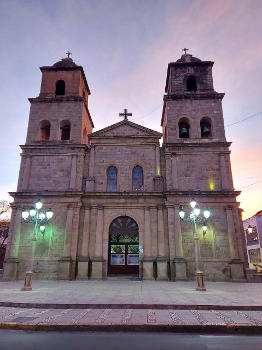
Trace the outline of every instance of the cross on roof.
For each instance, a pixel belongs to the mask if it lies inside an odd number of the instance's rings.
[[[186,55],[186,51],[190,50],[185,48],[181,50],[185,52]]]
[[[119,113],[120,118],[121,117],[124,117],[124,121],[125,119],[126,121],[128,116],[132,116],[132,113],[128,113],[126,108],[125,110],[124,108],[124,113]]]
[[[69,49],[66,53],[66,54],[68,57],[69,58],[71,57],[69,56],[73,54],[70,52],[69,53]]]

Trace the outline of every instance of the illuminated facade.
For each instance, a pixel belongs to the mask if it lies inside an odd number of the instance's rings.
[[[90,92],[83,69],[69,58],[63,59],[52,66],[41,67],[42,75],[41,91],[38,97],[29,99],[31,106],[26,143],[22,147],[22,157],[17,192],[11,194],[14,199],[9,242],[5,262],[4,279],[23,278],[31,252],[32,226],[21,223],[21,210],[41,198],[46,208],[52,207],[54,216],[44,235],[39,232],[34,259],[35,278],[66,279],[106,278],[110,274],[136,275],[145,279],[180,280],[193,279],[195,271],[192,223],[181,222],[178,213],[180,203],[186,208],[190,199],[194,196],[201,208],[208,207],[212,214],[208,224],[207,232],[203,235],[202,226],[198,225],[201,259],[206,279],[218,281],[233,280],[243,280],[246,263],[245,240],[241,220],[241,213],[236,198],[239,192],[234,191],[230,162],[229,145],[225,137],[222,107],[223,94],[215,91],[213,87],[212,72],[213,62],[201,60],[185,53],[180,59],[168,65],[162,117],[163,143],[160,147],[162,134],[128,120],[125,111],[123,120],[93,133],[94,126],[88,107]]]

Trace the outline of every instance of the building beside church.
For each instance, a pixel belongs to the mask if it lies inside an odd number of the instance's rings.
[[[257,264],[261,265],[262,261],[261,256],[262,258],[262,210],[261,210],[251,217],[246,219],[243,221],[243,225],[245,233],[247,253],[249,265],[249,267],[254,269],[254,265],[252,264]],[[251,228],[251,230],[249,233],[249,228]]]
[[[222,106],[223,93],[215,92],[213,85],[212,72],[213,62],[200,60],[185,52],[177,61],[168,64],[161,123],[163,134],[132,122],[126,117],[121,121],[93,133],[94,125],[88,107],[90,92],[83,68],[74,63],[71,58],[65,58],[51,66],[41,67],[42,77],[39,97],[29,98],[31,105],[26,142],[22,147],[21,162],[17,191],[10,194],[14,197],[8,245],[4,269],[4,280],[24,278],[32,252],[32,239],[33,225],[22,223],[21,216],[22,208],[29,208],[40,198],[46,209],[51,207],[54,214],[43,235],[39,231],[34,256],[34,278],[63,279],[100,279],[119,274],[136,275],[145,279],[172,280],[185,280],[194,278],[195,272],[194,244],[192,230],[192,223],[180,220],[178,213],[180,204],[187,210],[193,196],[202,208],[208,207],[212,213],[207,232],[203,234],[202,225],[197,226],[200,242],[201,262],[206,278],[213,281],[244,280],[247,263],[244,232],[241,221],[241,212],[236,197],[240,194],[233,188],[229,146],[225,136]]]

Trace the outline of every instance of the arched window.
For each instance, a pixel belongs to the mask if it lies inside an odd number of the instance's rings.
[[[190,131],[190,126],[189,122],[187,118],[182,118],[179,122],[179,138],[189,138],[190,136],[189,129]]]
[[[117,191],[117,168],[113,166],[112,166],[107,169],[107,191]]]
[[[197,91],[197,87],[196,78],[192,75],[188,76],[188,77],[186,81],[186,87],[187,91]]]
[[[132,174],[132,185],[133,191],[139,191],[143,190],[143,171],[142,167],[138,166],[135,166],[133,169]]]
[[[56,93],[54,94],[59,95],[65,95],[65,82],[62,80],[58,80],[56,83]]]
[[[60,124],[60,136],[61,134],[60,139],[63,140],[70,140],[70,136],[71,126],[69,121],[62,121]]]
[[[205,117],[206,118],[202,118],[200,122],[201,134],[201,138],[208,138],[212,136],[212,132],[211,121],[210,119]]]
[[[50,130],[51,126],[49,121],[45,120],[40,123],[40,139],[43,140],[49,140],[50,138]]]

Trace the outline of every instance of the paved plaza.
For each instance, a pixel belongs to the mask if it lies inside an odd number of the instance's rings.
[[[195,290],[195,282],[170,282],[109,279],[104,281],[33,281],[33,290],[29,292],[20,291],[24,281],[6,282],[0,281],[0,328],[45,329],[53,330],[58,329],[121,330],[148,330],[199,331],[203,329],[213,331],[243,330],[249,333],[256,333],[262,330],[262,307],[261,284],[242,283],[206,282],[207,292],[200,292]]]
[[[99,304],[108,305],[112,304],[167,305],[219,305],[236,307],[241,306],[262,306],[262,295],[261,284],[255,283],[210,282],[206,282],[206,292],[195,291],[195,281],[178,282],[158,281],[144,281],[124,279],[109,279],[100,281],[33,281],[33,290],[29,292],[22,292],[23,281],[7,282],[0,282],[0,302],[31,303],[62,304]]]

